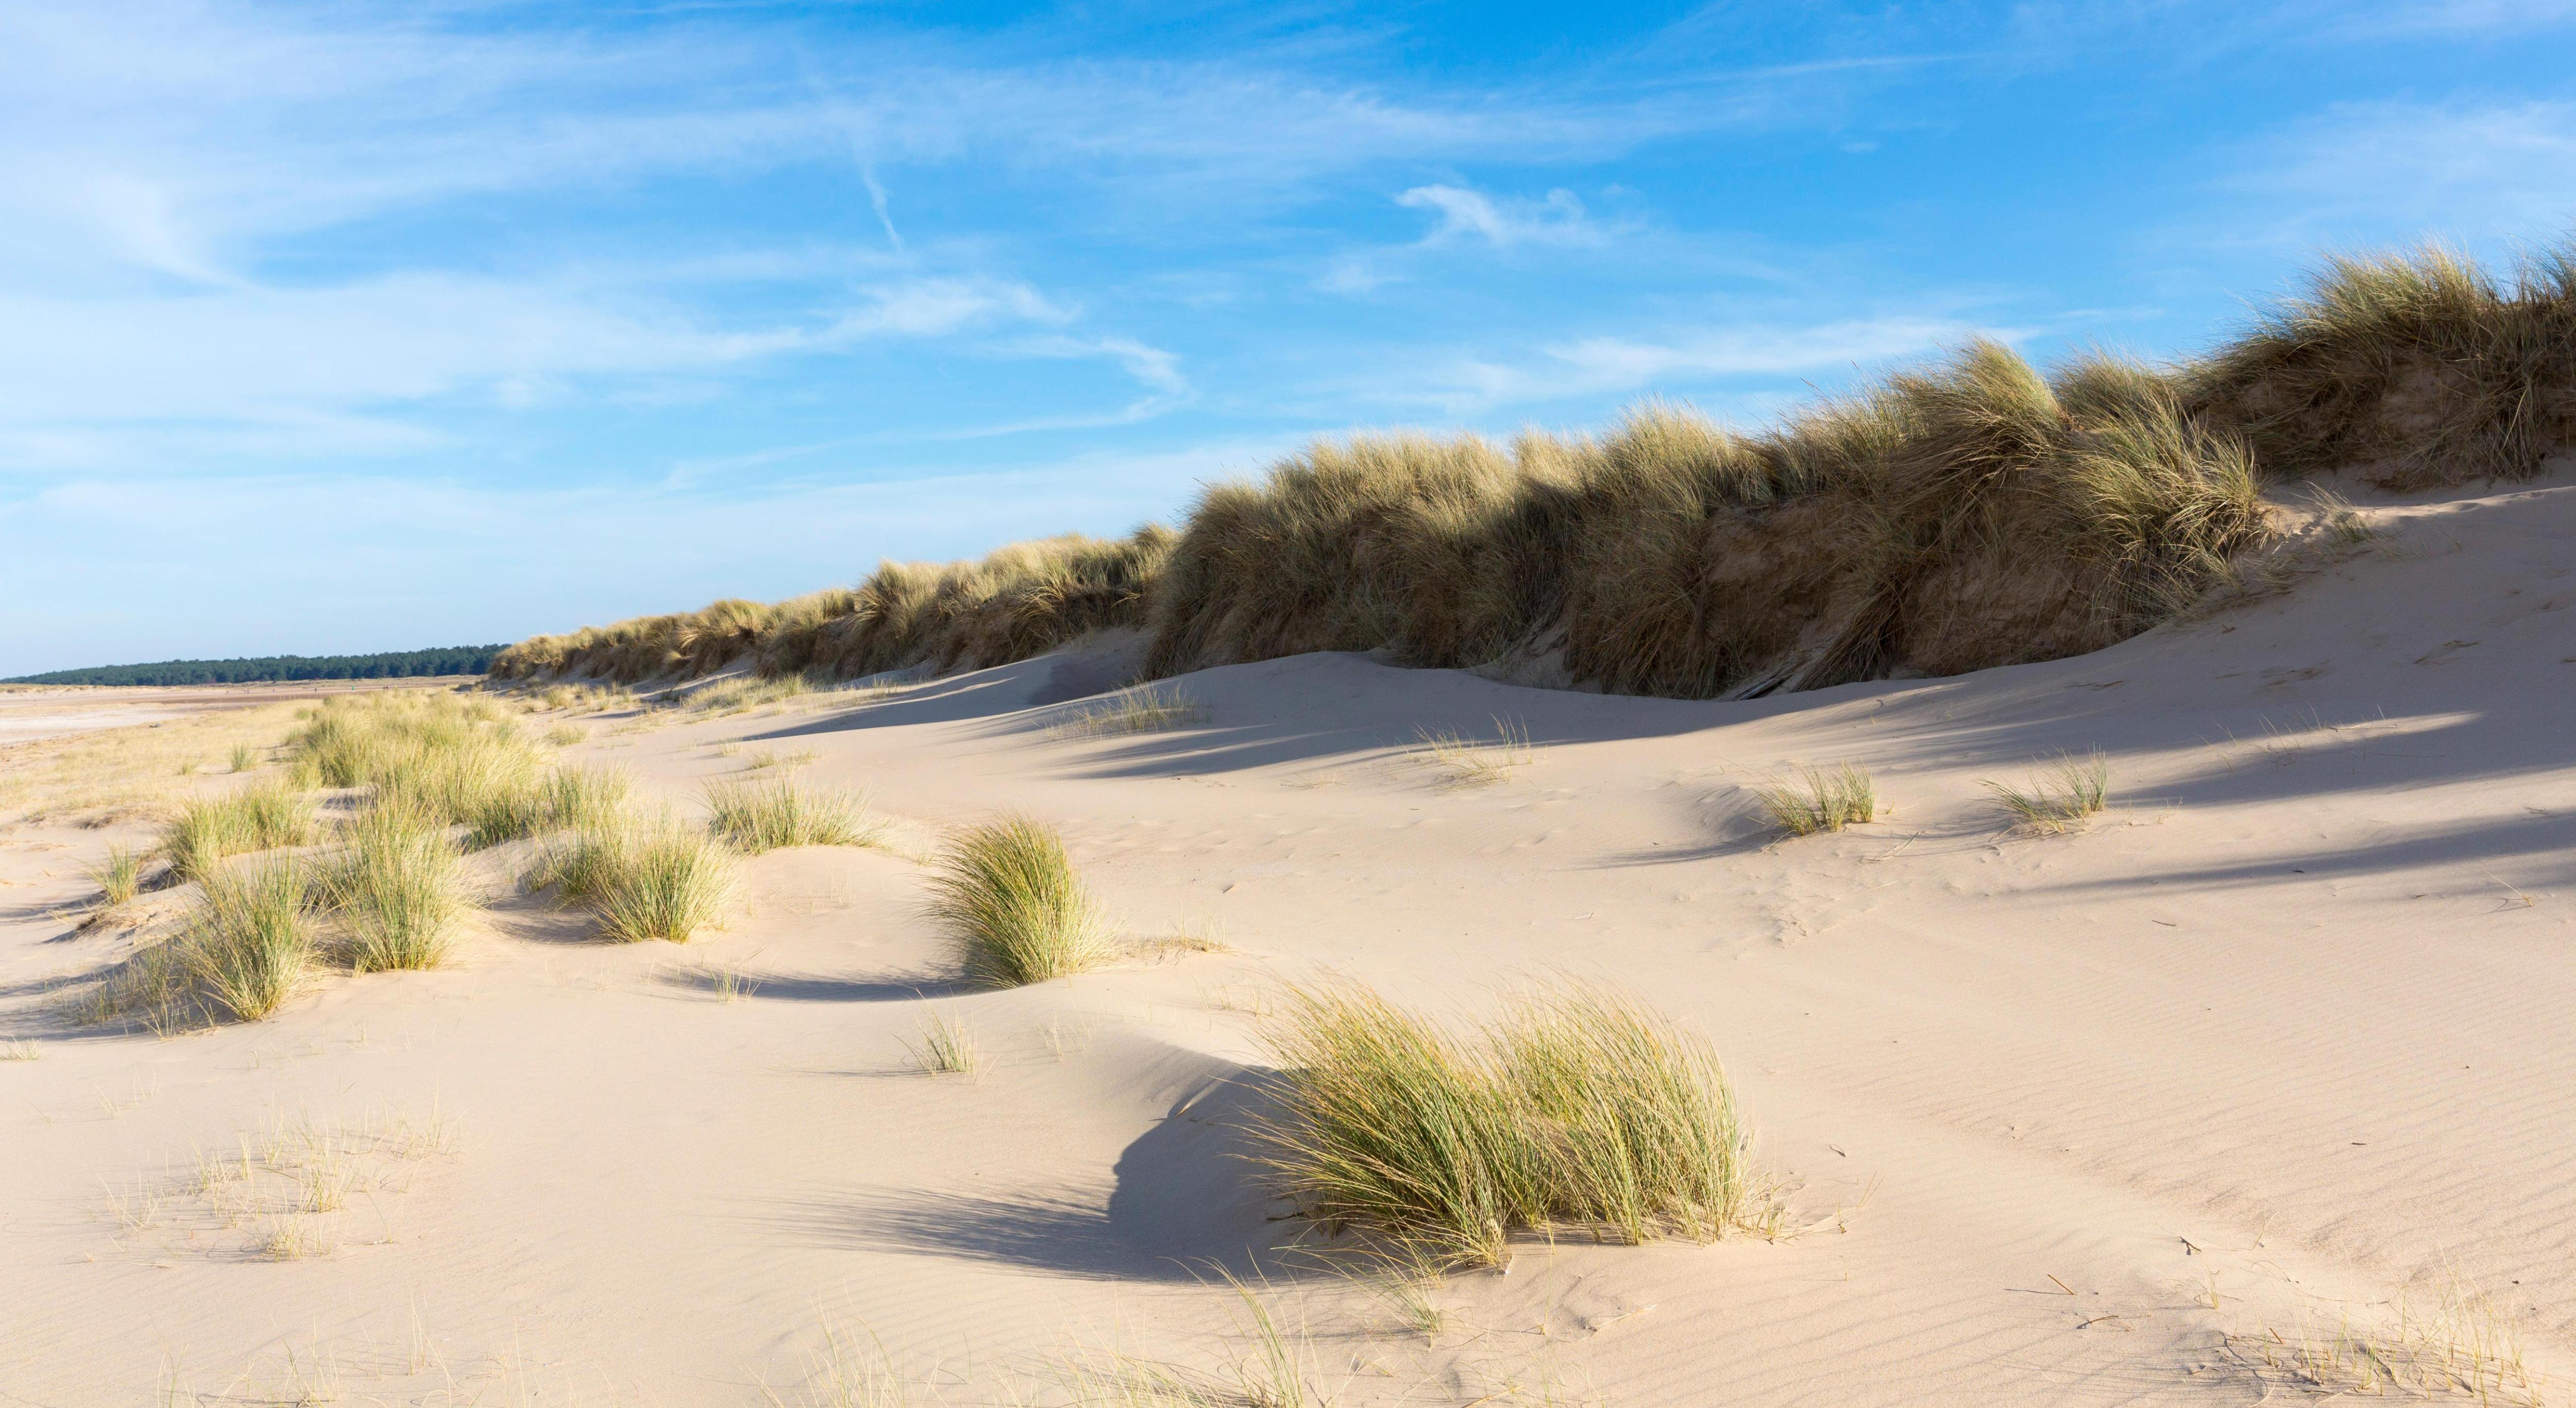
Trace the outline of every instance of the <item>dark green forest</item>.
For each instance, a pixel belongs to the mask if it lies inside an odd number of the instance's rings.
[[[218,660],[184,660],[63,670],[0,681],[15,684],[162,686],[225,683],[482,675],[505,643],[498,644],[316,657],[280,656]]]

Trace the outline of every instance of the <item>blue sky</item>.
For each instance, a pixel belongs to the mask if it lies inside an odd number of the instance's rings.
[[[0,674],[171,656],[370,650],[509,638],[734,595],[771,598],[857,578],[882,557],[963,556],[1018,536],[1176,518],[1200,482],[1249,473],[1311,436],[1361,427],[1588,428],[1653,395],[1754,425],[1792,401],[1983,331],[2044,358],[2093,341],[2159,356],[2206,346],[2327,250],[2446,238],[2489,256],[2563,236],[2576,203],[2576,3],[1952,5],[1567,5],[263,4],[0,0],[0,532]]]

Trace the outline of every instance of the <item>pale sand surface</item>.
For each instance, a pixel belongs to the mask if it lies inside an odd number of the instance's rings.
[[[1051,736],[1061,660],[1040,660],[897,692],[633,729],[611,715],[570,756],[624,762],[681,805],[756,749],[814,752],[805,780],[867,789],[905,848],[1004,807],[1050,819],[1131,934],[1216,933],[1233,951],[1151,960],[1011,993],[950,990],[913,859],[873,850],[762,856],[731,926],[684,948],[591,943],[581,919],[513,899],[479,923],[450,971],[323,980],[275,1021],[163,1039],[70,1032],[45,1016],[60,983],[97,970],[132,940],[71,933],[84,863],[141,828],[20,827],[0,839],[0,1031],[37,1053],[0,1071],[0,1404],[287,1401],[326,1377],[349,1402],[719,1404],[832,1401],[804,1384],[829,1333],[907,1361],[949,1402],[988,1402],[1078,1344],[1218,1367],[1248,1352],[1211,1266],[1267,1275],[1280,1312],[1304,1327],[1313,1378],[1341,1402],[1907,1405],[2245,1403],[2302,1395],[2245,1340],[2370,1324],[2453,1283],[2490,1294],[2559,1400],[2576,1391],[2576,710],[2576,489],[2565,481],[2373,507],[2384,535],[2267,596],[2079,660],[1735,704],[1599,698],[1326,654],[1188,676],[1206,722],[1120,740]],[[1293,1232],[1248,1186],[1234,1113],[1263,994],[1329,968],[1432,1005],[1472,1006],[1510,975],[1554,968],[1618,982],[1707,1032],[1725,1056],[1800,1236],[1696,1246],[1527,1245],[1509,1274],[1457,1276],[1438,1292],[1454,1323],[1428,1347],[1362,1291],[1262,1251]],[[270,1261],[184,1182],[193,1155],[298,1116],[322,1127],[453,1124],[434,1149],[347,1142],[348,1208],[314,1220],[327,1254]],[[2093,747],[2110,756],[2117,804],[2084,834],[2002,836],[1980,781]],[[1799,763],[1870,767],[1890,810],[1849,834],[1773,844],[1742,790]],[[1536,757],[1493,786],[1447,789],[1411,748],[1418,727],[1490,732],[1497,716],[1526,726]],[[964,1017],[995,1059],[972,1081],[913,1074],[904,1049],[930,1010]],[[725,1002],[721,970],[759,983]]]
[[[159,688],[0,688],[0,746],[171,720],[212,710],[239,709],[419,683],[378,681],[318,682]]]

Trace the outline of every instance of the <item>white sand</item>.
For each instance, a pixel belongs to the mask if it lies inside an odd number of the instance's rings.
[[[1278,981],[1336,968],[1429,1004],[1470,1005],[1508,974],[1561,967],[1625,984],[1713,1036],[1803,1235],[1699,1247],[1528,1246],[1508,1276],[1459,1276],[1438,1293],[1455,1324],[1429,1348],[1362,1292],[1267,1258],[1278,1304],[1304,1325],[1314,1379],[1344,1403],[1538,1401],[1541,1391],[1646,1405],[2249,1403],[2301,1393],[2249,1341],[2378,1324],[2402,1294],[2424,1308],[2450,1283],[2489,1293],[2561,1400],[2576,1382],[2576,898],[2566,883],[2576,832],[2576,489],[2564,480],[2370,509],[2386,535],[2275,595],[2084,658],[1939,681],[1886,682],[1739,705],[1601,697],[1316,655],[1189,676],[1208,723],[1122,739],[1051,738],[1045,660],[847,703],[619,733],[603,722],[575,756],[628,762],[675,800],[744,765],[706,745],[815,751],[807,780],[866,788],[911,840],[1007,806],[1050,818],[1132,933],[1218,932],[1237,952],[1137,963],[1028,991],[950,993],[913,862],[877,851],[792,851],[750,862],[750,901],[726,931],[684,948],[589,943],[579,918],[506,903],[438,974],[328,978],[273,1022],[164,1039],[68,1034],[45,1019],[49,980],[93,972],[121,948],[52,916],[85,895],[74,864],[135,833],[16,831],[0,845],[0,1035],[29,1039],[39,1058],[0,1065],[0,1404],[137,1404],[168,1383],[232,1403],[333,1379],[350,1402],[722,1404],[802,1402],[827,1330],[888,1349],[968,1403],[1084,1342],[1217,1368],[1246,1353],[1232,1297],[1203,1278],[1292,1232],[1246,1186],[1226,1080],[1255,1058],[1247,1014]],[[283,1117],[346,1126],[374,1113],[456,1123],[445,1151],[356,1154],[348,1210],[314,1219],[328,1254],[266,1261],[180,1178],[207,1151]],[[2116,808],[2079,836],[2003,837],[1979,781],[2097,746],[2112,759]],[[1851,833],[1772,845],[1743,788],[1801,763],[1870,767],[1890,811]],[[1492,787],[1445,790],[1408,750],[1418,727],[1489,731],[1496,716],[1527,726],[1537,758]],[[964,1017],[995,1059],[975,1081],[914,1075],[903,1050],[929,1009]],[[716,969],[758,979],[751,996],[720,1000]]]

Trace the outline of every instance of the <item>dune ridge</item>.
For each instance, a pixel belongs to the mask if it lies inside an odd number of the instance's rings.
[[[1649,402],[1597,437],[1526,432],[1504,447],[1480,437],[1391,434],[1320,440],[1251,481],[1210,487],[1177,531],[1150,524],[1116,541],[1072,535],[1009,545],[970,563],[885,563],[861,583],[769,604],[739,600],[519,642],[493,661],[499,679],[689,680],[747,661],[759,675],[848,679],[908,668],[935,675],[1025,660],[1103,628],[1144,631],[1147,678],[1326,649],[1373,650],[1408,666],[1495,668],[1522,682],[1681,698],[1752,697],[1878,678],[1946,675],[2092,652],[2154,626],[2231,581],[2272,533],[2264,487],[2340,469],[2391,490],[2529,477],[2576,435],[2576,252],[2535,254],[2504,279],[2438,247],[2402,255],[2331,259],[2305,286],[2206,357],[2160,368],[2090,352],[2046,373],[1989,341],[1800,410],[1772,430],[1745,436],[1686,410]]]

